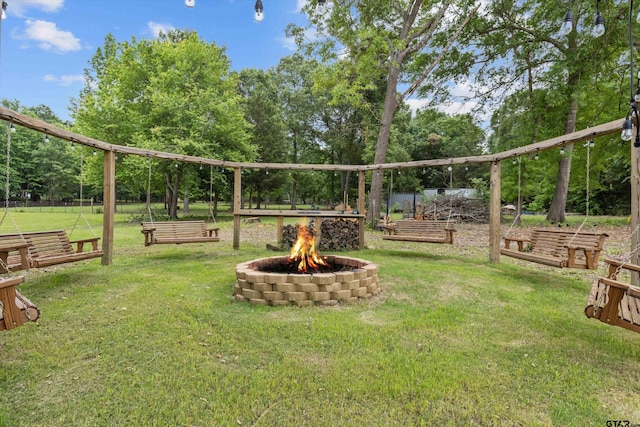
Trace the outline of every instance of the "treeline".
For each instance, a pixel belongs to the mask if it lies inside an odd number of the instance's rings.
[[[373,164],[384,147],[385,163],[479,155],[525,145],[619,118],[626,110],[629,63],[625,56],[625,23],[612,5],[600,7],[607,23],[605,37],[595,38],[589,32],[595,5],[573,5],[575,30],[567,36],[556,33],[566,8],[556,3],[494,2],[477,11],[465,0],[429,9],[424,1],[412,2],[423,6],[415,16],[403,13],[401,3],[376,0],[357,2],[350,0],[332,7],[330,16],[315,14],[312,1],[304,8],[320,37],[310,42],[304,37],[305,28],[289,27],[288,34],[297,39],[299,50],[271,69],[232,71],[223,47],[203,41],[196,32],[176,30],[152,40],[117,41],[109,34],[85,70],[85,86],[70,105],[72,121],[62,124],[47,106],[27,107],[16,101],[2,101],[5,106],[97,139],[119,144],[230,161],[351,165]],[[573,146],[503,162],[502,193],[504,203],[522,203],[523,210],[546,211],[558,206],[564,211],[585,212],[588,204],[590,214],[628,214],[630,203],[630,146],[614,136],[594,141],[593,147]],[[102,155],[52,138],[45,142],[43,133],[22,129],[11,134],[10,197],[55,200],[79,196],[81,165],[84,197],[102,198]],[[178,200],[231,200],[233,171],[123,155],[117,159],[117,198],[144,201],[148,193],[167,202],[169,216],[177,217]],[[244,202],[256,208],[275,202],[329,204],[356,197],[357,174],[347,172],[266,170],[243,170]],[[411,192],[425,188],[487,187],[487,165],[472,164],[383,172],[383,187],[398,192]],[[445,25],[455,29],[457,19],[448,19],[420,45],[406,47],[407,40],[424,35],[425,21],[437,11],[441,19],[451,12],[469,13],[464,32],[448,35]],[[467,89],[466,96],[477,100],[473,114],[445,114],[440,107],[466,100],[456,96],[452,81]],[[412,113],[405,95],[418,95],[433,102]],[[412,18],[408,35],[396,24]],[[383,113],[392,110],[394,115],[387,130]],[[398,87],[391,85],[390,72],[397,73]],[[367,173],[369,183],[378,172]],[[390,98],[397,106],[385,108]],[[398,88],[404,84],[411,86],[404,92]]]

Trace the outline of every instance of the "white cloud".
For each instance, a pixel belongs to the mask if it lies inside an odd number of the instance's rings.
[[[27,40],[31,40],[37,42],[39,47],[44,50],[53,51],[60,53],[65,53],[73,51],[77,51],[81,49],[80,40],[74,36],[71,32],[58,29],[55,23],[41,20],[27,20],[25,23],[26,26],[24,36]]]
[[[52,12],[56,12],[62,8],[65,0],[10,0],[7,9],[7,14],[14,14],[21,17],[23,16],[27,10],[38,10],[51,13]]]
[[[417,110],[426,107],[429,103],[430,101],[426,99],[412,99],[407,99],[406,103],[409,107],[413,117],[415,115],[417,111]]]
[[[164,23],[159,23],[151,21],[150,20],[147,24],[148,29],[155,38],[159,37],[161,32],[162,33],[166,34],[169,32],[176,29],[175,28],[175,27],[170,24]]]
[[[84,75],[68,75],[56,76],[49,74],[43,76],[44,81],[57,84],[61,86],[70,86],[75,83],[80,83],[84,82]]]

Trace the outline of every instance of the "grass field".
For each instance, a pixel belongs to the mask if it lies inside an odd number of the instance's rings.
[[[0,426],[62,426],[277,426],[542,425],[606,426],[610,420],[629,420],[629,425],[640,424],[640,335],[585,318],[583,311],[593,273],[565,273],[511,262],[490,265],[485,252],[463,251],[438,245],[380,241],[373,232],[366,232],[371,249],[349,254],[379,264],[383,296],[367,302],[333,307],[273,308],[233,302],[232,291],[237,263],[268,255],[261,235],[275,236],[275,225],[268,220],[244,227],[240,251],[232,249],[230,221],[220,220],[222,242],[208,244],[143,246],[139,223],[130,220],[130,211],[116,216],[114,265],[103,267],[97,259],[28,273],[20,291],[40,307],[41,320],[0,334]],[[9,232],[14,224],[22,230],[71,229],[78,219],[78,212],[36,212],[15,210],[1,225],[0,232]],[[82,218],[74,232],[79,237],[100,232],[101,214],[86,214],[89,230]]]

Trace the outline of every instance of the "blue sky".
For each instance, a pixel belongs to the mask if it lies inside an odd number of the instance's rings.
[[[263,0],[264,20],[258,24],[253,20],[255,0],[195,0],[195,8],[186,7],[184,0],[7,0],[6,18],[1,23],[0,73],[0,98],[17,99],[25,106],[48,105],[61,119],[69,119],[69,99],[77,96],[82,86],[83,72],[97,48],[103,45],[105,35],[112,33],[118,41],[156,37],[159,31],[173,28],[194,30],[205,40],[224,47],[234,70],[249,68],[267,68],[277,65],[281,57],[292,54],[294,47],[291,41],[285,38],[285,27],[292,22],[303,24],[307,19],[299,11],[305,0]]]

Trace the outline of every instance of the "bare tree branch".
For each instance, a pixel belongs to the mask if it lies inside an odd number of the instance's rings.
[[[428,76],[434,68],[438,65],[449,50],[451,46],[458,38],[466,26],[475,14],[481,5],[479,3],[465,19],[462,23],[458,28],[454,35],[450,38],[447,44],[440,54],[413,84],[402,94],[402,99],[412,95]]]

